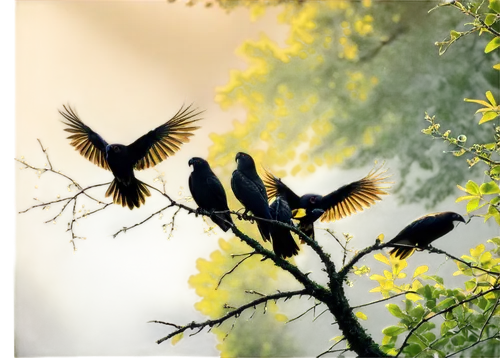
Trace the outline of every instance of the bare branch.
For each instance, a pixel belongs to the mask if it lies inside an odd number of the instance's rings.
[[[276,294],[264,296],[257,299],[239,307],[219,318],[214,320],[208,320],[200,323],[192,322],[184,326],[179,326],[172,323],[163,322],[159,321],[152,321],[150,322],[160,323],[176,327],[176,330],[172,332],[166,336],[160,339],[155,343],[159,344],[187,330],[199,329],[197,333],[201,331],[203,328],[217,326],[221,324],[230,318],[239,316],[243,312],[249,308],[251,308],[263,303],[265,303],[270,300],[277,300],[283,298],[290,298],[294,296],[307,294],[307,290],[299,290],[297,291],[281,292]]]
[[[299,315],[287,321],[286,324],[290,323],[298,319],[299,319],[308,313],[308,312],[316,310],[314,309],[323,303],[321,302],[317,302],[311,307],[310,307],[305,311]]]
[[[415,291],[410,291],[412,290],[408,291],[407,291],[396,294],[392,296],[388,297],[378,300],[356,306],[351,307],[353,310],[375,304],[389,300],[397,297],[403,295],[410,293],[419,294]]]
[[[236,268],[246,260],[251,257],[256,253],[254,250],[253,252],[245,254],[246,255],[248,255],[242,259],[231,269],[222,275],[218,282],[216,288],[215,286],[215,290],[217,290],[225,277],[235,271]],[[233,256],[232,254],[233,258],[235,255]]]

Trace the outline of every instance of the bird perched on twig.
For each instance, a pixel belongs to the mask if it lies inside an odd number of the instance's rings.
[[[454,221],[466,223],[464,219],[461,215],[454,212],[438,212],[440,213],[427,214],[417,219],[408,225],[391,240],[388,243],[407,245],[407,246],[396,247],[389,251],[390,255],[401,260],[411,256],[416,249],[427,247],[432,242],[448,233],[454,229]]]
[[[283,258],[291,257],[299,253],[299,248],[294,239],[289,229],[276,225],[272,225],[271,232],[273,248],[275,254]],[[270,204],[270,210],[272,219],[278,221],[291,225],[293,225],[292,220],[292,212],[287,202],[282,196],[278,195],[274,201]]]
[[[338,220],[364,210],[374,204],[382,198],[379,196],[389,194],[383,189],[388,189],[389,182],[384,181],[389,177],[385,176],[386,170],[382,171],[372,170],[367,176],[359,180],[343,186],[336,190],[324,196],[316,194],[307,194],[300,196],[296,194],[278,178],[268,171],[266,171],[264,179],[268,195],[270,199],[279,195],[283,196],[294,213],[294,218],[299,219],[299,229],[314,240],[313,222],[319,218],[324,222]]]
[[[256,217],[272,220],[266,190],[263,182],[257,173],[254,160],[250,155],[242,152],[238,152],[235,158],[237,165],[237,169],[233,172],[231,180],[231,187],[235,196],[245,208],[245,215],[249,210]],[[271,224],[263,221],[257,221],[257,225],[260,233],[264,241],[271,241]]]
[[[200,113],[190,106],[186,108],[182,107],[170,120],[144,135],[129,145],[115,144],[109,144],[98,134],[82,122],[74,110],[70,107],[63,106],[65,111],[58,111],[68,122],[63,122],[69,127],[65,131],[72,133],[67,139],[71,139],[71,144],[81,155],[102,168],[113,171],[114,179],[106,192],[105,197],[113,196],[113,203],[132,209],[144,203],[146,197],[151,195],[146,185],[134,177],[134,170],[140,170],[152,167],[156,165],[179,150],[181,145],[189,141],[189,137],[193,135],[191,132],[199,128],[193,124],[202,118],[197,118]]]
[[[211,212],[210,216],[211,220],[221,228],[226,233],[233,224],[229,211],[226,194],[224,188],[219,180],[210,167],[209,163],[203,159],[198,157],[194,157],[189,160],[188,164],[194,168],[189,177],[189,187],[194,200],[199,207],[207,211]],[[213,213],[215,211],[224,213]]]

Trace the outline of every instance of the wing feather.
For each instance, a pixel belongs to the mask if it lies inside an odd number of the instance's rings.
[[[128,146],[133,160],[135,169],[140,170],[152,167],[158,164],[179,150],[182,144],[188,142],[193,134],[192,132],[200,127],[192,125],[201,119],[199,116],[202,112],[191,108],[191,105],[186,107],[181,107],[179,110],[170,120],[144,135]]]
[[[58,112],[68,121],[63,123],[68,126],[64,130],[72,134],[67,138],[71,140],[70,144],[83,156],[93,163],[105,169],[110,170],[105,158],[107,142],[99,135],[81,121],[75,111],[69,106],[63,105],[64,110]]]
[[[326,211],[321,217],[321,222],[338,220],[364,210],[382,199],[381,195],[386,195],[389,193],[384,189],[388,189],[391,182],[385,181],[389,176],[384,175],[388,170],[373,170],[365,177],[359,180],[343,186],[327,195],[322,198],[320,208]]]

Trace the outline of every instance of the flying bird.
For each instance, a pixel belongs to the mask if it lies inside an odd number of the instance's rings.
[[[271,230],[272,243],[275,254],[283,258],[291,257],[299,253],[299,248],[291,234],[290,229],[276,225],[272,225]],[[288,224],[293,225],[292,220],[292,212],[287,202],[282,196],[278,195],[274,201],[270,204],[270,211],[272,219],[278,221]]]
[[[265,186],[262,180],[257,173],[254,160],[250,155],[242,152],[238,152],[235,158],[237,165],[237,169],[233,172],[231,180],[231,187],[235,196],[245,208],[245,215],[249,210],[256,217],[272,220]],[[271,224],[263,221],[257,221],[258,230],[265,241],[271,241]]]
[[[224,189],[220,181],[210,167],[209,163],[203,159],[198,157],[194,157],[189,160],[188,164],[194,168],[189,177],[189,187],[194,200],[200,208],[210,212],[210,219],[216,224],[226,233],[233,224],[229,211],[226,194]],[[223,213],[213,213],[215,212],[225,212]]]
[[[264,180],[269,198],[276,197],[278,194],[283,196],[289,204],[292,211],[298,210],[305,211],[300,217],[296,217],[299,221],[299,229],[305,233],[308,232],[308,236],[314,239],[314,231],[312,225],[318,218],[323,222],[338,220],[364,210],[374,204],[382,198],[379,196],[389,194],[383,189],[387,189],[386,183],[387,176],[384,176],[386,170],[383,171],[371,170],[368,175],[359,180],[343,186],[336,190],[324,196],[317,194],[307,194],[299,196],[295,193],[278,178],[268,171],[265,172]]]
[[[107,190],[105,196],[112,197],[114,203],[132,209],[144,203],[146,197],[151,195],[146,185],[134,177],[134,170],[142,170],[156,165],[179,150],[181,145],[189,141],[189,137],[193,135],[191,132],[199,128],[193,124],[202,118],[198,118],[200,113],[190,106],[181,108],[170,120],[144,135],[129,145],[115,144],[109,144],[98,134],[82,122],[74,110],[69,106],[64,106],[64,111],[58,111],[68,122],[62,122],[68,126],[65,131],[72,133],[67,139],[71,139],[71,144],[81,155],[102,168],[113,171],[114,179]]]
[[[324,214],[325,210],[316,208],[311,210],[307,213],[305,209],[299,210],[301,209],[296,209],[292,212],[293,218],[299,221],[298,228],[306,235],[310,238],[314,240],[314,222],[318,219]]]
[[[454,229],[454,221],[466,223],[464,219],[461,215],[454,212],[440,212],[422,216],[408,225],[392,239],[389,243],[399,244],[413,246],[418,246],[414,247],[403,246],[394,248],[389,252],[391,256],[402,260],[412,255],[415,250],[423,247],[427,247],[432,242],[448,233]]]

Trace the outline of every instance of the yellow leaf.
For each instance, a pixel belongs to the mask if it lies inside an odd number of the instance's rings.
[[[492,91],[487,91],[486,94],[486,96],[490,103],[494,106],[496,106],[497,105],[493,95],[491,92]]]
[[[282,314],[275,314],[275,319],[279,322],[284,322],[288,321],[288,319],[286,315]]]
[[[364,312],[359,311],[355,313],[356,317],[363,320],[367,320],[367,318],[366,314],[362,313]]]
[[[377,253],[379,254],[375,254],[374,257],[377,260],[390,266],[390,265],[389,261],[387,257],[381,253]]]
[[[377,240],[381,242],[382,243],[385,237],[383,233],[382,233],[377,236]]]
[[[487,107],[491,108],[492,106],[487,102],[483,100],[478,100],[465,98],[464,101],[469,102],[480,104],[486,107]]]
[[[499,63],[495,65],[492,67],[497,70],[500,70],[500,63]]]
[[[380,292],[382,288],[380,287],[382,286],[378,286],[374,288],[369,291],[370,292]]]
[[[183,333],[180,333],[176,335],[172,338],[171,343],[172,345],[176,345],[183,337]]]
[[[474,257],[479,257],[484,250],[485,250],[485,246],[482,244],[480,244],[473,249],[470,249],[471,256]]]
[[[409,293],[405,295],[407,299],[408,299],[414,302],[420,300],[422,300],[422,297],[420,295],[412,293]]]
[[[414,278],[428,271],[428,266],[424,265],[417,267],[414,272],[413,277]]]

